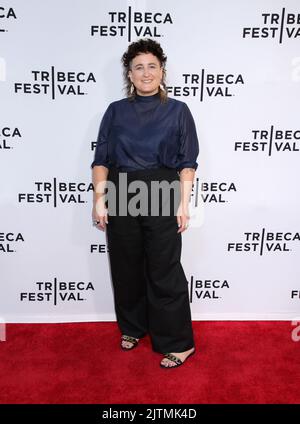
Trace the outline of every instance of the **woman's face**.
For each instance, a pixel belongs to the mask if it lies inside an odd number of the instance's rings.
[[[163,74],[163,71],[160,65],[160,63],[157,57],[151,53],[140,53],[132,60],[131,67],[128,74],[129,78],[136,88],[137,94],[142,95],[152,95],[158,92],[158,88],[161,82]]]

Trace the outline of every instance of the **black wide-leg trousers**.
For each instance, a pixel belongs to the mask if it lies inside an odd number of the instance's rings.
[[[153,350],[160,353],[177,352],[183,352],[193,347],[194,343],[188,289],[188,283],[180,261],[182,244],[181,233],[177,233],[178,229],[176,213],[179,204],[176,200],[175,194],[170,199],[170,216],[151,216],[151,192],[150,187],[151,181],[178,181],[177,187],[180,187],[179,178],[176,170],[162,167],[148,170],[140,170],[123,173],[127,178],[127,187],[132,181],[139,180],[144,181],[149,189],[147,194],[149,202],[148,215],[127,216],[121,216],[118,211],[115,215],[110,215],[110,205],[108,200],[108,223],[106,232],[115,305],[115,309],[118,325],[122,334],[140,338],[149,333]],[[113,182],[116,187],[116,196],[118,200],[120,194],[119,175],[122,171],[110,167],[107,180]],[[128,203],[136,193],[128,193]],[[163,200],[159,199],[159,208],[161,214]],[[120,205],[117,200],[117,210]]]

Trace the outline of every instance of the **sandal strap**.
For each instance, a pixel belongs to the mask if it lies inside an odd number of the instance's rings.
[[[137,344],[138,342],[135,338],[130,336],[124,335],[121,336],[122,340],[130,342],[134,344]]]
[[[182,363],[182,362],[179,358],[172,354],[168,353],[168,354],[163,355],[168,359],[174,362],[179,365],[183,364]]]

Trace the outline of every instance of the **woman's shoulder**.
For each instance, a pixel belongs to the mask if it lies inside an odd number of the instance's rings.
[[[125,105],[128,103],[128,98],[125,97],[125,98],[118,99],[110,101],[108,104],[107,110],[108,109],[113,109],[124,106]]]
[[[168,100],[170,103],[182,108],[186,106],[187,106],[186,102],[182,100],[176,99],[178,98],[170,97],[168,95]]]

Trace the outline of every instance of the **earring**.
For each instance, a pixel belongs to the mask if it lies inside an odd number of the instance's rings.
[[[133,83],[131,83],[130,92],[132,95],[134,91],[134,87],[135,88]]]
[[[164,87],[162,83],[160,83],[160,89],[165,92],[165,91]]]

